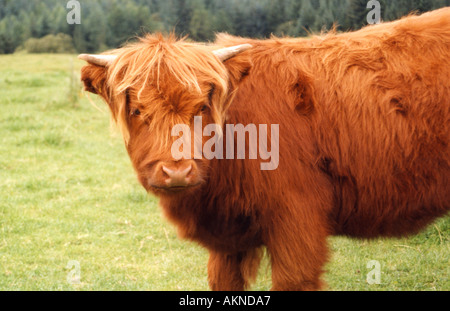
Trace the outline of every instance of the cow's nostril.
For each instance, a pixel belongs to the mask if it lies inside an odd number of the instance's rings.
[[[173,170],[170,169],[164,166],[162,166],[162,169],[164,177],[169,178],[172,176]]]

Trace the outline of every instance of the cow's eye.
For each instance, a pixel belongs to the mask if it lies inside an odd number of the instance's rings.
[[[132,115],[137,116],[139,116],[141,113],[139,109],[135,109],[132,111]]]
[[[208,109],[208,105],[203,105],[201,109],[202,112],[206,111]]]

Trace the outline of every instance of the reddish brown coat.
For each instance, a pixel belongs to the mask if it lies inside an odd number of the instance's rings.
[[[218,63],[215,72],[228,81],[228,87],[205,71],[197,72],[199,94],[170,75],[163,60],[160,74],[149,83],[153,88],[137,89],[131,84],[128,110],[139,107],[149,119],[137,121],[125,113],[127,149],[143,186],[158,195],[165,214],[178,228],[181,236],[198,242],[211,252],[208,271],[211,288],[217,290],[243,290],[255,276],[263,247],[267,247],[271,259],[273,288],[277,290],[315,290],[320,288],[320,275],[327,258],[327,236],[342,235],[361,238],[397,237],[416,233],[438,217],[447,215],[450,204],[450,8],[418,16],[411,16],[395,22],[368,27],[353,33],[331,34],[305,39],[288,39],[252,40],[221,35],[216,44],[223,47],[250,42],[253,48],[225,62],[224,72]],[[195,174],[203,184],[180,192],[171,192],[152,187],[149,183],[159,162],[170,164],[170,150],[154,140],[168,140],[161,123],[168,129],[179,119],[191,125],[192,116],[203,114],[205,121],[250,124],[280,124],[280,162],[277,171],[260,171],[260,160],[195,160]],[[115,86],[129,84],[131,71],[126,70],[131,58],[127,54],[109,70],[91,65],[83,68],[83,79],[88,90],[101,94],[109,102],[115,119],[120,119],[118,102],[123,100],[123,88],[114,93]],[[155,36],[148,39],[128,53],[157,48],[168,49],[181,43]],[[207,99],[211,83],[216,87],[209,114],[199,109]],[[206,48],[201,47],[202,58],[208,59]],[[192,56],[185,53],[177,56],[186,59]],[[148,125],[155,129],[151,134],[145,129]],[[178,119],[167,116],[178,113]]]

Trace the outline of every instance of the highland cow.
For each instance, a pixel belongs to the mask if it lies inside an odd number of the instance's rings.
[[[137,42],[103,55],[80,55],[90,63],[81,70],[86,90],[100,95],[107,103],[123,134],[126,147],[141,184],[148,191],[158,196],[164,213],[178,228],[180,236],[197,242],[209,250],[208,277],[212,290],[244,290],[254,280],[264,246],[271,258],[273,290],[316,290],[321,288],[320,274],[328,256],[327,236],[338,235],[360,238],[399,237],[417,233],[437,218],[447,215],[450,204],[450,7],[418,16],[409,16],[397,21],[366,27],[359,31],[346,33],[333,32],[308,38],[277,38],[255,40],[219,34],[214,46],[191,43],[173,36],[149,35]],[[202,126],[209,124],[279,124],[278,142],[268,140],[268,147],[277,143],[279,147],[279,166],[273,170],[260,170],[261,159],[172,159],[171,147],[177,138],[171,135],[172,128],[178,124],[193,126],[195,116],[202,116]],[[223,143],[231,133],[225,131],[218,134]],[[251,143],[248,138],[245,143],[248,152]]]

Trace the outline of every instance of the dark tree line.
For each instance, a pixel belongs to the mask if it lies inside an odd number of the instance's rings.
[[[199,41],[213,40],[215,32],[223,32],[243,36],[264,38],[273,34],[277,35],[300,36],[330,28],[336,23],[340,30],[358,29],[367,24],[366,17],[369,11],[366,7],[368,0],[79,0],[81,7],[81,25],[68,25],[66,17],[69,10],[65,8],[68,0],[0,0],[0,53],[12,53],[18,49],[32,45],[28,39],[33,38],[44,38],[49,41],[59,37],[67,45],[67,38],[71,38],[72,48],[79,52],[95,52],[119,46],[128,40],[145,32],[169,32],[174,31],[179,35],[187,35],[194,40]],[[382,19],[386,21],[395,19],[414,11],[422,12],[450,5],[450,0],[380,0],[382,11]]]

